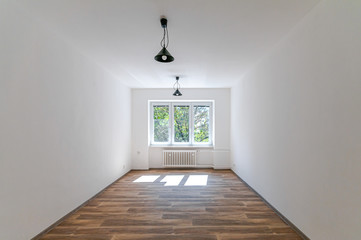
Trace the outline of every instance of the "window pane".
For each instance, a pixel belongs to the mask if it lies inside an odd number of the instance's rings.
[[[175,105],[174,108],[174,141],[177,142],[189,142],[189,106],[179,106]]]
[[[210,141],[209,134],[210,133],[209,128],[209,115],[210,107],[208,106],[194,106],[194,142],[199,143],[207,143]]]
[[[169,142],[169,106],[165,105],[167,106],[153,106],[153,110],[154,118],[153,116],[154,122],[154,142]]]

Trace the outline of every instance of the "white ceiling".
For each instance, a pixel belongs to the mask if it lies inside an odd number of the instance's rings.
[[[22,5],[34,16],[77,48],[84,54],[92,59],[128,86],[135,88],[168,88],[173,86],[176,74],[181,76],[180,82],[182,87],[205,88],[231,87],[237,80],[278,42],[313,7],[320,1],[318,0],[181,0],[42,0],[16,0]],[[167,16],[170,42],[168,50],[175,57],[175,61],[171,63],[159,63],[154,60],[154,56],[159,52],[161,48],[159,43],[163,33],[159,20],[161,15]]]

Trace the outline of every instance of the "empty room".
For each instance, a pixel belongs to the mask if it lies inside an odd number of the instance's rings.
[[[361,0],[62,0],[0,0],[0,240],[58,240],[62,239],[109,240],[233,240],[245,239],[284,240],[308,239],[317,240],[361,240]]]

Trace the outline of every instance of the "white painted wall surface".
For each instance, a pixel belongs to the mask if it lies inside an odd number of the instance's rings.
[[[199,167],[230,168],[229,154],[230,146],[230,89],[225,88],[223,89],[181,89],[183,97],[172,97],[173,89],[132,89],[132,169],[162,168],[162,157],[161,153],[164,148],[158,147],[149,147],[148,131],[148,100],[171,100],[175,101],[182,100],[215,100],[215,119],[214,117],[215,130],[214,134],[215,140],[215,144],[213,149],[200,149],[197,156]],[[174,84],[170,81],[170,85]]]
[[[361,72],[361,1],[323,1],[310,12],[277,47],[245,76],[237,87],[232,88],[231,98],[232,106],[231,133],[233,170],[309,237],[313,240],[359,240],[361,235]]]
[[[46,30],[9,1],[2,1],[0,8],[0,181],[0,239],[22,240],[30,239],[91,197],[125,173],[130,170],[130,123],[130,90],[64,42],[57,35]]]

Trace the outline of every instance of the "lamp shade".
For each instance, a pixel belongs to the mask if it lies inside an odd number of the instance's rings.
[[[177,88],[176,90],[173,94],[173,96],[182,96],[182,94]]]
[[[172,62],[174,59],[174,57],[169,53],[165,47],[162,48],[162,49],[154,58],[156,61],[165,63],[170,62]]]

